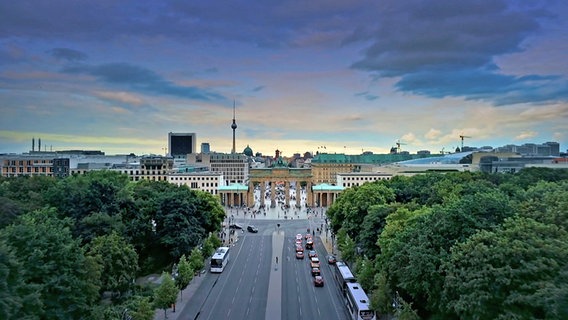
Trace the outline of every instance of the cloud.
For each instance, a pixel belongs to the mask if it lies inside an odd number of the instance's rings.
[[[94,94],[99,97],[105,99],[116,101],[123,103],[134,105],[140,105],[145,101],[139,97],[133,94],[126,92],[96,91],[95,90]]]
[[[222,95],[203,89],[193,86],[179,86],[163,78],[151,70],[138,66],[125,63],[111,63],[93,66],[81,64],[71,65],[64,68],[62,72],[70,74],[87,74],[95,77],[99,80],[106,83],[116,85],[125,85],[134,90],[142,92],[160,94],[205,101],[220,100],[226,100]]]
[[[379,97],[380,96],[371,94],[367,91],[364,92],[356,93],[355,92],[354,96],[359,97],[363,97],[367,100],[369,101],[373,101],[379,98]]]
[[[226,40],[253,44],[260,47],[293,47],[338,45],[350,32],[349,26],[355,21],[360,21],[364,24],[373,18],[373,9],[377,5],[371,0],[360,0],[353,2],[338,0],[327,0],[299,1],[295,0],[238,2],[230,1],[219,2],[174,0],[170,1],[129,0],[119,1],[81,1],[53,0],[48,2],[41,0],[31,0],[23,2],[0,2],[0,37],[30,37],[44,39],[60,38],[63,34],[67,40],[111,40],[126,36],[175,39],[184,43],[192,42]]]
[[[358,28],[348,41],[364,41],[368,44],[361,59],[352,64],[352,68],[368,71],[377,76],[399,78],[395,88],[401,91],[437,98],[448,97],[463,97],[467,99],[488,101],[496,105],[506,105],[520,103],[538,103],[546,101],[568,101],[568,82],[557,77],[530,75],[521,78],[502,74],[494,61],[497,56],[523,51],[522,45],[527,38],[540,30],[540,19],[550,17],[544,7],[531,9],[514,7],[504,0],[468,1],[393,1],[383,1],[383,7],[377,14],[375,29]],[[548,87],[556,88],[552,93],[544,89]]]
[[[75,50],[67,48],[54,48],[48,51],[48,53],[49,53],[55,58],[59,60],[65,60],[69,62],[75,62],[82,61],[87,59],[87,55],[85,53]]]
[[[522,132],[514,138],[517,140],[522,140],[536,137],[538,134],[537,132],[533,131],[526,131]]]
[[[257,92],[261,91],[266,87],[264,86],[258,86],[252,89],[253,92]]]
[[[441,136],[442,134],[443,133],[439,130],[438,130],[431,128],[424,136],[426,139],[431,140],[435,140]]]

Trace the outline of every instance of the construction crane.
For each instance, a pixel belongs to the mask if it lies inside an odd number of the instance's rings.
[[[400,153],[401,151],[401,145],[406,145],[406,143],[399,142],[401,141],[399,140],[398,139],[396,143],[397,147],[397,153]]]
[[[463,151],[464,143],[464,138],[473,138],[470,136],[461,135],[459,136],[461,140],[461,147],[460,151],[464,152]]]

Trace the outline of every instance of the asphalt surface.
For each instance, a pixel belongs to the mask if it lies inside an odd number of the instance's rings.
[[[245,230],[237,232],[231,237],[230,261],[222,274],[214,274],[207,271],[193,279],[176,304],[176,312],[169,308],[166,314],[168,319],[268,319],[272,320],[291,319],[345,319],[349,316],[339,288],[332,276],[333,265],[328,265],[326,257],[332,249],[329,235],[324,232],[314,235],[315,249],[321,261],[321,270],[324,281],[324,287],[314,287],[307,251],[305,259],[295,259],[295,234],[305,235],[308,229],[313,230],[325,223],[322,216],[323,210],[319,209],[317,217],[313,211],[309,214],[305,210],[285,209],[278,207],[267,209],[254,215],[250,211],[227,209],[228,217],[233,216],[233,221],[245,226],[252,224],[259,228],[259,233],[250,233]],[[163,310],[157,310],[155,319],[165,319]]]

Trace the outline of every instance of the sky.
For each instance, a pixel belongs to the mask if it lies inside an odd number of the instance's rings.
[[[168,132],[196,133],[198,151],[202,142],[209,142],[212,151],[231,152],[233,105],[236,117],[236,151],[241,151],[248,145],[256,152],[272,156],[277,148],[287,157],[295,153],[316,152],[359,154],[363,151],[386,153],[399,142],[402,151],[452,151],[461,146],[460,136],[465,136],[463,145],[475,147],[559,141],[561,151],[568,150],[568,1],[508,0],[311,0],[216,1],[98,0],[0,0],[0,153],[22,153],[32,150],[32,139],[41,139],[42,150],[100,150],[108,154],[166,154]]]

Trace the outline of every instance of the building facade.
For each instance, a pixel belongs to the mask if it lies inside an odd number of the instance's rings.
[[[168,135],[168,154],[175,158],[185,158],[187,154],[196,153],[196,133],[176,133],[170,132]]]
[[[41,153],[35,154],[5,155],[0,158],[1,160],[0,164],[1,168],[2,176],[6,177],[27,176],[53,176],[53,163],[55,158],[54,154],[48,153],[45,154]]]
[[[209,172],[191,172],[187,173],[183,172],[173,172],[167,175],[168,182],[175,184],[179,186],[184,185],[188,187],[193,190],[199,190],[207,192],[213,195],[217,195],[220,193],[218,191],[220,187],[224,186],[224,179],[222,173]]]
[[[346,188],[350,188],[355,186],[359,186],[365,183],[383,180],[390,180],[393,175],[388,173],[370,172],[352,172],[348,173],[337,173],[337,185]]]
[[[204,165],[209,167],[211,172],[222,173],[225,180],[224,185],[228,185],[236,183],[242,184],[246,184],[248,180],[249,168],[248,158],[244,154],[238,153],[233,153],[232,154],[211,152],[211,153],[188,154],[186,161],[188,165]]]

